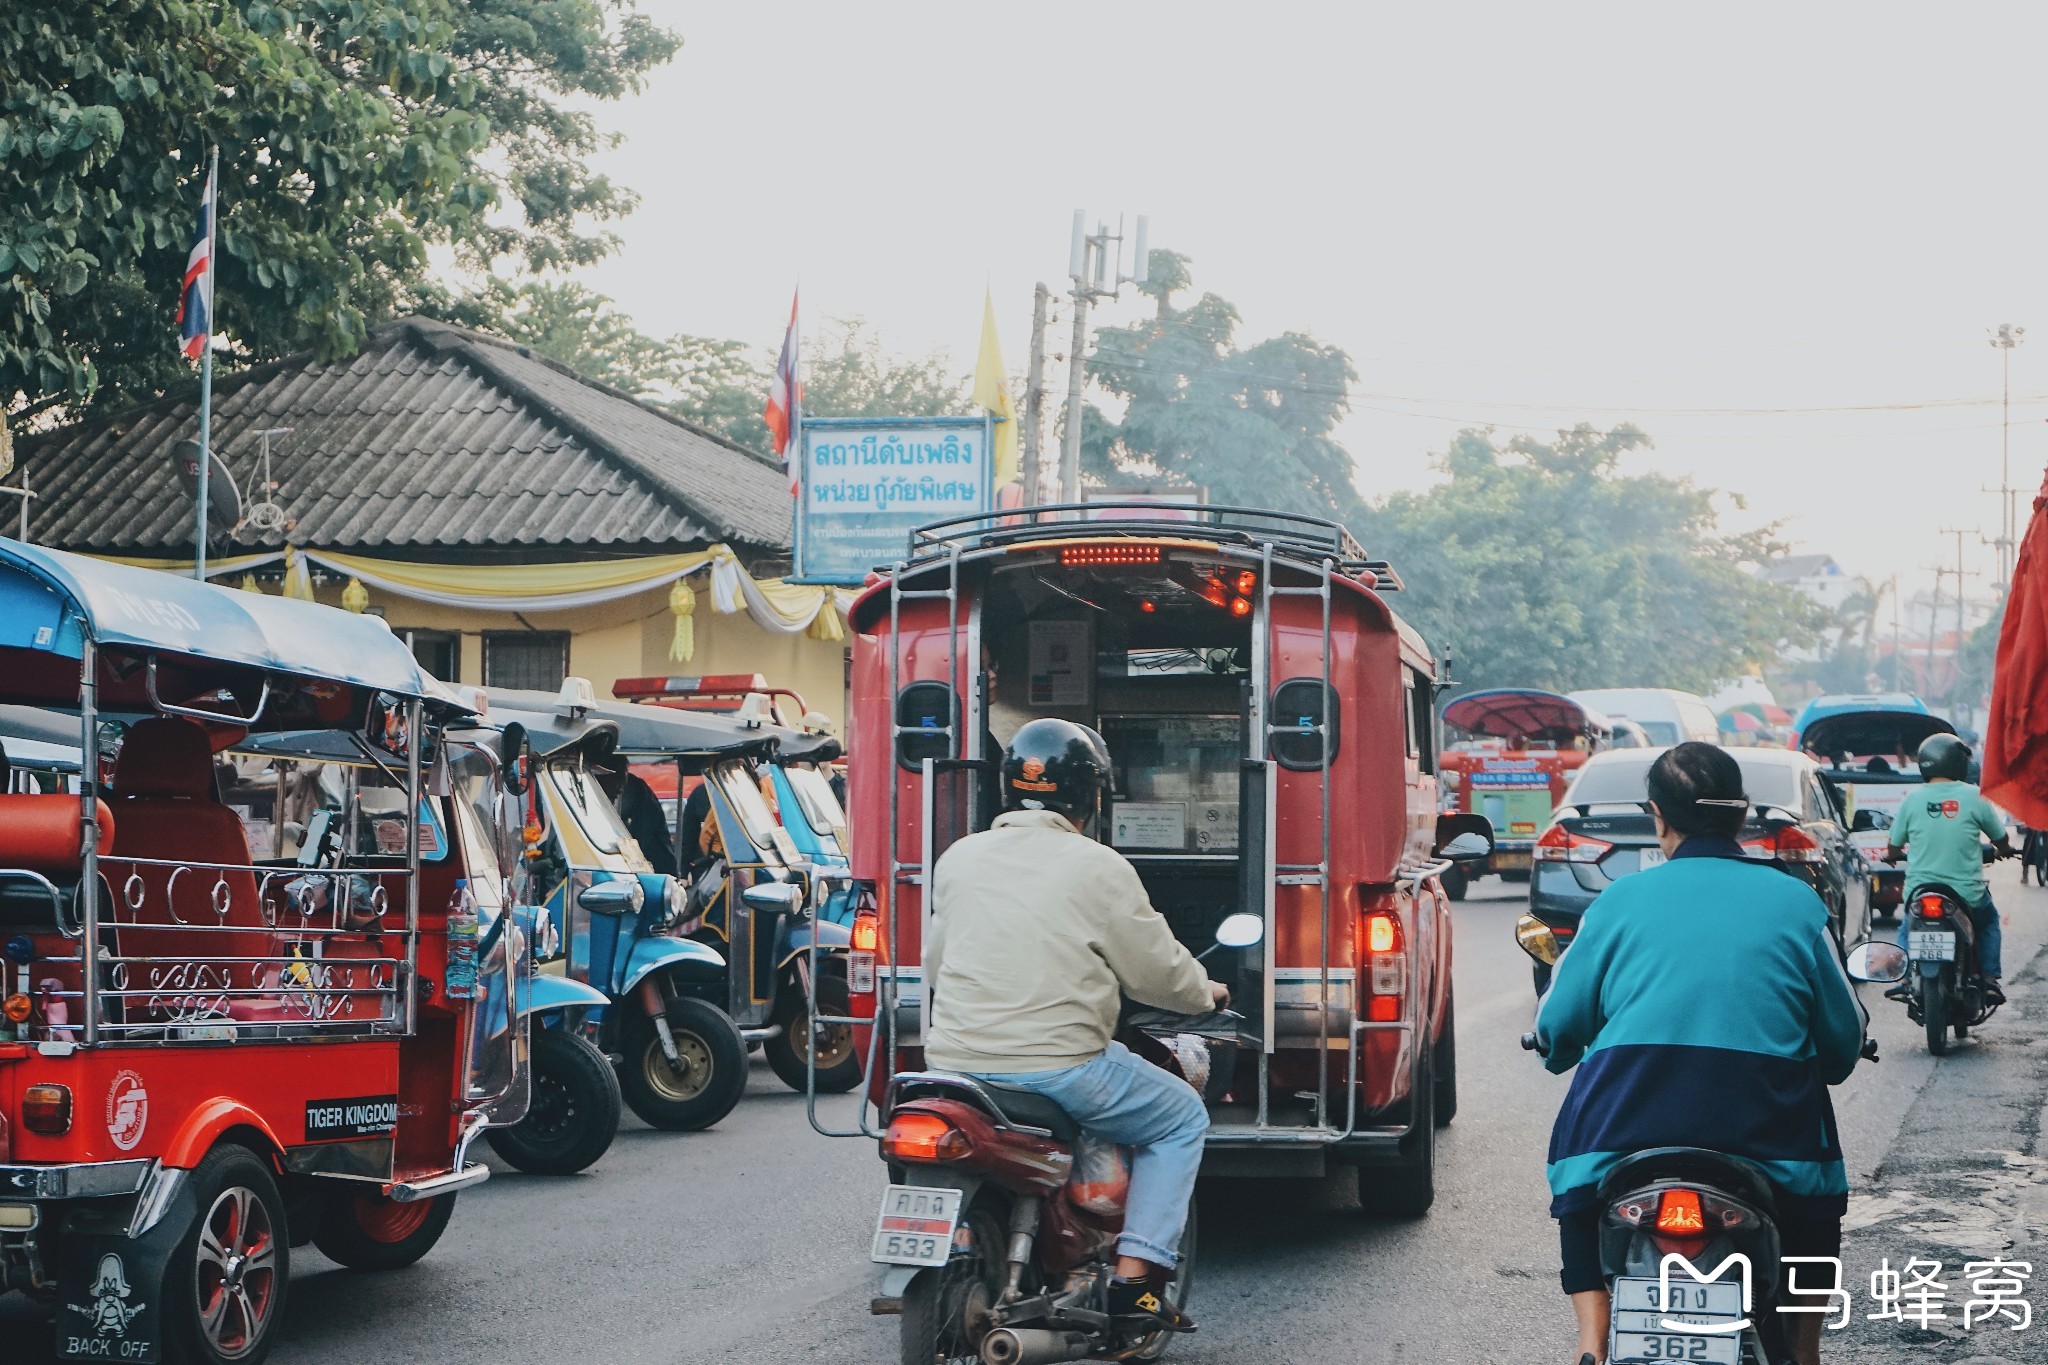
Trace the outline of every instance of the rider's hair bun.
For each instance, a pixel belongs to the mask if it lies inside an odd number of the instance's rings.
[[[1743,790],[1743,777],[1739,764],[1724,748],[1701,742],[1685,742],[1670,749],[1652,764],[1647,779],[1648,799],[1656,806],[1666,825],[1682,835],[1708,834],[1732,837],[1742,826],[1750,802]]]

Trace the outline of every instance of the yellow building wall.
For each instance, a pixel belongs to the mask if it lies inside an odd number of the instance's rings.
[[[846,717],[845,642],[820,642],[800,633],[787,635],[764,630],[745,611],[724,616],[713,609],[709,592],[699,589],[694,616],[695,651],[687,664],[668,658],[675,627],[665,586],[639,595],[572,611],[514,613],[443,607],[370,589],[370,604],[402,639],[407,630],[460,633],[460,677],[444,681],[473,685],[483,684],[483,633],[534,631],[569,633],[569,674],[589,679],[600,698],[612,696],[612,683],[620,677],[759,673],[772,685],[799,691],[811,707],[830,716],[843,734]],[[323,583],[315,595],[330,605],[340,605],[340,584]]]

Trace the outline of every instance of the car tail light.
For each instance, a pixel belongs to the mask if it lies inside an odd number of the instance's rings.
[[[959,1160],[968,1155],[972,1148],[970,1140],[939,1115],[911,1112],[897,1115],[891,1122],[882,1141],[883,1155],[904,1161],[935,1162]]]
[[[1920,917],[1926,919],[1943,919],[1947,913],[1947,906],[1943,898],[1937,895],[1922,895],[1917,900],[1917,912]]]
[[[28,1086],[23,1093],[21,1108],[22,1126],[31,1132],[46,1136],[62,1136],[70,1130],[72,1115],[72,1094],[69,1087],[59,1084],[38,1084]]]
[[[1818,841],[1803,829],[1796,826],[1785,826],[1772,833],[1742,841],[1742,847],[1748,856],[1794,863],[1818,863],[1824,861],[1824,853]]]
[[[850,944],[853,951],[872,953],[877,952],[880,944],[879,916],[875,911],[863,909],[856,914],[850,933]]]
[[[1562,824],[1554,825],[1541,836],[1534,847],[1533,856],[1535,860],[1589,864],[1596,863],[1615,846],[1611,843],[1575,833]]]

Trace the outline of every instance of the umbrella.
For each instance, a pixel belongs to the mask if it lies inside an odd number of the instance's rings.
[[[1746,714],[1768,725],[1790,725],[1793,720],[1791,713],[1773,703],[1756,701],[1748,701],[1729,708],[1732,712]]]
[[[1993,691],[1983,743],[1982,788],[1984,795],[2030,828],[2048,828],[2048,475],[2033,503],[2033,515],[2019,551],[2007,599],[1994,668]]]
[[[1748,709],[1739,707],[1723,713],[1719,716],[1720,728],[1737,733],[1758,733],[1764,729],[1764,721]]]

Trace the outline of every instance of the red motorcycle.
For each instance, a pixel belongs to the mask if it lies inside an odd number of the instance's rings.
[[[946,1071],[897,1074],[887,1091],[882,1153],[891,1174],[875,1236],[872,1258],[895,1268],[883,1289],[900,1291],[902,1360],[908,1365],[961,1361],[995,1365],[1040,1365],[1085,1359],[1152,1361],[1163,1355],[1171,1333],[1132,1329],[1107,1312],[1128,1171],[1120,1150],[1093,1144],[1058,1104],[1034,1092]],[[1237,1047],[1258,1045],[1241,1016],[1226,1010],[1193,1017],[1135,1008],[1126,1012],[1118,1037],[1130,1050],[1184,1078],[1199,1091],[1228,1088]],[[1196,1232],[1192,1206],[1169,1296],[1184,1307],[1193,1276]],[[1260,941],[1264,925],[1257,915],[1227,917],[1213,947],[1245,947]]]

